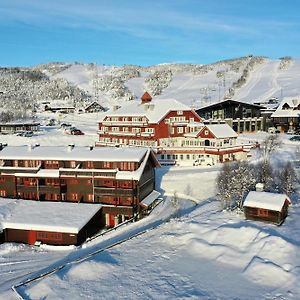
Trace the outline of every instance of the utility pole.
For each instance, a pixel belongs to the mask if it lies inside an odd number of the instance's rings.
[[[98,104],[99,96],[99,85],[98,78],[99,80],[98,71],[97,65],[98,64],[94,63],[94,76],[93,81],[94,97],[94,102],[95,100]]]

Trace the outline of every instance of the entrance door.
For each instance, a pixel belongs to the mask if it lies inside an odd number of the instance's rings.
[[[36,240],[36,231],[32,230],[29,230],[28,233],[28,244],[33,245],[35,244]]]
[[[115,215],[113,214],[106,214],[106,226],[109,227],[114,227],[115,225]]]

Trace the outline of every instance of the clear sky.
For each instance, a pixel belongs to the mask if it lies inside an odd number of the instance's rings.
[[[127,64],[148,65],[171,62],[186,63],[208,63],[223,59],[253,54],[277,58],[284,56],[300,57],[300,1],[296,0],[0,0],[0,66],[27,66],[54,61],[73,62],[95,62],[99,64],[113,64],[120,65]]]

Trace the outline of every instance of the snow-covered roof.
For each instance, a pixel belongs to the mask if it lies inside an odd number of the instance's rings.
[[[109,113],[106,115],[107,117],[126,116],[135,116],[133,117],[139,116],[141,117],[146,116],[150,123],[156,123],[160,121],[169,111],[175,111],[179,110],[184,111],[191,111],[190,107],[174,99],[157,99],[150,102],[144,103],[133,101],[129,105],[123,106],[117,110]]]
[[[290,98],[284,98],[277,109],[276,110],[271,116],[272,117],[299,117],[300,115],[300,111],[298,108],[300,104],[300,99]],[[287,104],[290,108],[286,109],[283,109],[283,106]]]
[[[14,173],[14,176],[19,177],[30,177],[47,178],[59,178],[59,170],[57,169],[42,169],[35,173],[23,172],[18,173]]]
[[[153,190],[150,194],[143,199],[140,204],[145,206],[147,207],[151,205],[160,195],[159,191]]]
[[[105,147],[95,147],[90,151],[90,147],[76,146],[72,148],[67,146],[66,147],[60,146],[38,146],[31,148],[27,146],[5,146],[0,152],[0,159],[10,159],[12,160],[17,159],[56,160],[64,160],[68,161],[72,160],[79,161],[122,161],[139,162],[143,158],[147,151],[147,148],[127,148]]]
[[[238,136],[236,132],[227,124],[211,124],[209,125],[205,125],[214,135],[217,138],[227,138],[236,137]]]
[[[39,126],[40,124],[39,122],[31,121],[23,121],[22,120],[18,121],[10,122],[0,123],[1,126],[20,126],[24,125],[31,126]]]
[[[139,167],[139,168],[134,171],[119,171],[116,175],[116,179],[127,180],[140,180],[140,179],[145,168],[147,162],[150,155],[152,155],[152,159],[153,158],[156,165],[159,166],[159,163],[155,156],[154,156],[152,151],[148,148],[146,155],[143,161]]]
[[[243,206],[260,208],[277,211],[281,211],[282,208],[286,200],[291,204],[291,201],[287,195],[283,194],[279,194],[267,192],[261,192],[251,191],[247,196],[243,204]]]
[[[272,117],[300,117],[300,110],[281,109],[277,109],[271,116]]]
[[[10,205],[10,213],[5,216],[1,223],[3,229],[7,228],[25,230],[32,230],[56,232],[78,233],[95,214],[103,207],[99,204],[70,203],[60,202],[48,202],[24,200],[14,200],[14,206]],[[3,200],[0,197],[0,207]]]

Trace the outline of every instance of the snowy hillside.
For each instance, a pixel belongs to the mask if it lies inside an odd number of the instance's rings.
[[[272,97],[280,98],[285,96],[294,97],[300,97],[300,89],[298,84],[300,77],[300,60],[295,60],[288,58],[273,60],[267,58],[250,56],[236,59],[222,61],[209,65],[177,64],[164,64],[150,67],[128,66],[119,67],[111,66],[79,65],[72,65],[65,70],[56,74],[53,78],[63,78],[93,95],[97,95],[104,105],[109,106],[132,99],[138,99],[146,90],[161,99],[166,98],[174,98],[186,104],[197,108],[223,99],[227,97],[247,102],[263,102]]]
[[[1,121],[28,118],[32,117],[39,102],[47,100],[61,100],[78,108],[95,99],[99,101],[104,107],[110,108],[115,105],[119,105],[130,100],[138,100],[145,91],[160,99],[167,98],[174,98],[192,107],[197,108],[220,101],[226,97],[247,102],[263,102],[272,97],[300,97],[300,88],[298,83],[300,79],[300,59],[294,60],[289,57],[273,60],[263,57],[245,57],[222,61],[207,65],[187,64],[163,64],[147,67],[136,66],[132,65],[116,66],[97,65],[92,63],[88,64],[72,63],[51,63],[30,68],[0,68],[0,99],[2,104]]]

